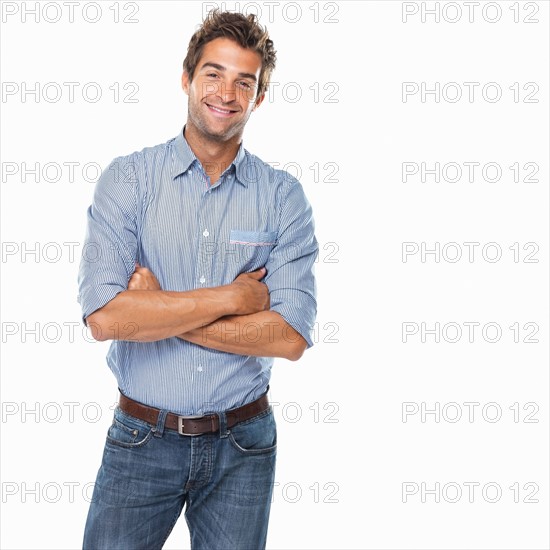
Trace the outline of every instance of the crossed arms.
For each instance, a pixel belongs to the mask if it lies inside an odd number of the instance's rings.
[[[259,280],[265,275],[265,268],[239,275],[231,284],[216,287],[180,292],[162,291],[155,275],[148,269],[137,265],[128,284],[128,290],[120,292],[108,303],[88,316],[86,320],[94,338],[101,341],[111,339],[150,342],[172,337],[177,337],[205,347],[237,354],[286,358],[294,361],[300,358],[307,346],[306,340],[276,312],[269,310],[269,295],[267,286]],[[116,324],[117,331],[108,330]]]

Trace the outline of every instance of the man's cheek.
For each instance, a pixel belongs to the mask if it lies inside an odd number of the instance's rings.
[[[203,83],[201,87],[202,89],[201,97],[203,97],[216,94],[218,93],[218,84],[212,83]]]

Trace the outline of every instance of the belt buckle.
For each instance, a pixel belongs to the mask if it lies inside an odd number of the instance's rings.
[[[178,430],[177,430],[179,434],[184,436],[191,437],[201,435],[205,432],[198,433],[196,434],[186,433],[184,431],[184,419],[199,418],[203,416],[201,415],[195,415],[197,416],[188,417],[178,416]]]

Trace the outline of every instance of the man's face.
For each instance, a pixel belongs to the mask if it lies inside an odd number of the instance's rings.
[[[195,70],[193,80],[189,82],[189,75],[184,71],[182,78],[182,87],[189,97],[188,108],[188,121],[192,124],[208,139],[222,142],[241,135],[250,115],[262,102],[263,97],[256,98],[261,68],[261,58],[259,54],[251,50],[241,48],[235,41],[224,38],[217,38],[206,44]]]

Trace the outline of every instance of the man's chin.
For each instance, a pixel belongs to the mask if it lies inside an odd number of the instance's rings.
[[[241,121],[234,121],[230,124],[226,121],[215,120],[213,121],[203,116],[192,117],[193,124],[206,140],[222,143],[229,141],[242,133],[245,124]]]
[[[238,132],[238,128],[234,127],[221,129],[219,128],[205,127],[207,128],[202,127],[202,132],[206,138],[220,143],[228,141],[234,137]]]

